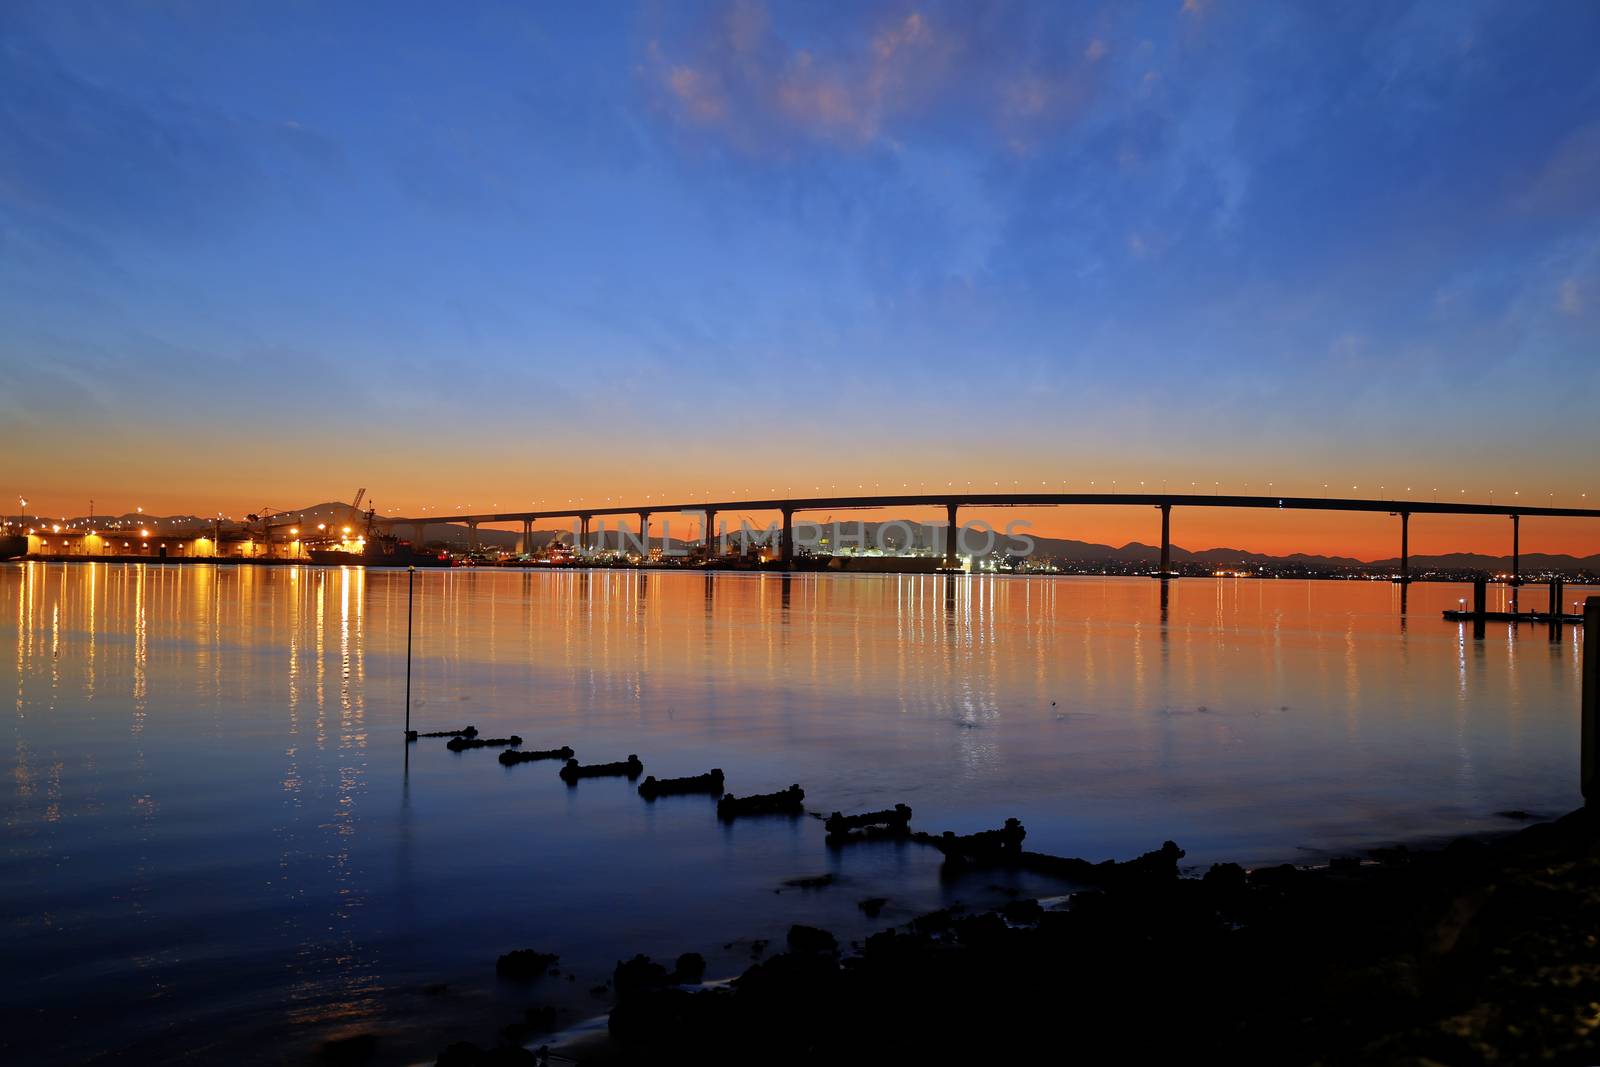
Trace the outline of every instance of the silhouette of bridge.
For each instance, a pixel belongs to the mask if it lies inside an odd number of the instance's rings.
[[[717,515],[725,513],[776,512],[782,516],[780,551],[783,563],[794,559],[793,519],[796,513],[931,507],[946,509],[945,564],[954,569],[958,550],[958,511],[963,508],[1030,508],[1060,506],[1148,507],[1160,511],[1160,576],[1171,576],[1171,513],[1176,508],[1217,508],[1378,513],[1400,518],[1400,581],[1409,581],[1409,522],[1412,515],[1507,516],[1512,524],[1513,583],[1520,581],[1520,521],[1524,516],[1600,518],[1600,509],[1512,504],[1360,498],[1148,493],[1023,493],[981,492],[825,496],[743,499],[626,506],[578,506],[573,508],[494,512],[430,517],[387,517],[377,520],[391,529],[410,525],[419,544],[428,525],[465,524],[475,534],[479,524],[521,522],[525,546],[536,521],[554,518],[578,519],[581,543],[587,542],[592,519],[614,516],[637,517],[640,537],[647,540],[651,515],[676,514],[704,515],[704,539],[708,548]]]

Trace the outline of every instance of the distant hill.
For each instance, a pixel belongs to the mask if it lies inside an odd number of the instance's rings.
[[[1171,550],[1172,562],[1218,567],[1301,565],[1309,569],[1345,569],[1398,570],[1398,557],[1372,560],[1301,553],[1274,555],[1227,547],[1189,550],[1174,544]],[[1135,541],[1119,546],[1031,535],[1034,543],[1030,558],[1074,563],[1155,564],[1160,560],[1160,547]],[[942,550],[945,525],[909,520],[882,522],[838,521],[839,543],[847,547],[861,543],[864,536],[876,545],[881,528],[892,523],[897,544],[909,527],[912,546],[932,550]],[[363,527],[366,514],[343,502],[329,501],[300,508],[273,512],[274,525],[294,519],[309,529],[320,523],[333,527]],[[1467,553],[1448,553],[1439,555],[1413,555],[1409,560],[1413,573],[1429,570],[1502,572],[1511,570],[1511,557]],[[1523,573],[1600,571],[1600,554],[1577,557],[1565,554],[1525,553],[1520,557]],[[120,516],[94,516],[94,523],[146,524],[179,527],[207,525],[215,518],[195,515],[161,516],[131,513]],[[444,517],[427,525],[426,542],[465,550],[471,538],[468,528]],[[480,527],[477,540],[481,546],[512,549],[520,538],[519,531]],[[541,548],[557,538],[572,543],[575,523],[534,529],[531,548]],[[671,540],[676,547],[698,543],[698,522],[686,517],[672,526],[695,537],[674,536]],[[1019,556],[1024,544],[996,533],[994,550]],[[607,547],[622,547],[614,516],[608,519],[604,542]],[[975,551],[984,541],[981,533],[969,533],[963,547]],[[655,523],[651,545],[662,547],[661,526]],[[835,523],[816,521],[830,541]],[[403,525],[396,532],[409,539],[411,531]],[[61,520],[72,523],[87,522],[87,516]],[[731,539],[739,534],[736,525],[727,532]],[[599,519],[592,529],[599,534]]]

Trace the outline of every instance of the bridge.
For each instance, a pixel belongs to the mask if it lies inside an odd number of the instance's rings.
[[[1401,582],[1409,581],[1409,522],[1412,515],[1496,516],[1510,518],[1512,529],[1513,584],[1520,582],[1520,521],[1524,516],[1600,518],[1600,509],[1419,500],[1145,493],[1085,493],[947,492],[889,495],[856,495],[744,499],[627,506],[581,506],[564,510],[512,511],[415,518],[387,517],[377,520],[391,529],[410,526],[417,544],[430,524],[466,524],[474,533],[481,523],[522,522],[525,546],[536,521],[553,518],[578,519],[582,543],[587,541],[591,519],[610,516],[637,517],[640,538],[647,538],[652,514],[704,514],[704,535],[708,548],[718,513],[778,512],[782,516],[781,559],[785,564],[794,560],[793,521],[795,513],[940,507],[946,510],[945,563],[952,568],[956,566],[959,508],[1028,508],[1062,506],[1102,506],[1145,507],[1160,510],[1160,576],[1171,576],[1171,515],[1174,508],[1217,508],[1380,513],[1399,517]]]

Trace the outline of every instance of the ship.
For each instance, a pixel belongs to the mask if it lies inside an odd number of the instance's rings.
[[[451,557],[443,552],[418,550],[412,544],[393,535],[380,532],[374,525],[375,511],[370,508],[366,513],[366,531],[355,552],[342,548],[307,548],[307,554],[313,564],[332,566],[422,567],[448,567],[452,565]]]

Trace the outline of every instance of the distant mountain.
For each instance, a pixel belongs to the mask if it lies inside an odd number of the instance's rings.
[[[1171,549],[1172,563],[1221,567],[1298,565],[1310,569],[1399,570],[1398,557],[1366,561],[1353,557],[1294,553],[1280,556],[1227,547],[1191,551],[1174,544]],[[1028,558],[1068,563],[1157,564],[1160,556],[1159,547],[1135,541],[1119,546],[1031,535],[1033,546]],[[867,541],[878,545],[880,530],[891,525],[895,545],[906,539],[908,527],[911,547],[935,551],[942,550],[945,524],[905,520],[885,522],[839,521],[838,543],[847,548]],[[343,502],[329,501],[302,508],[272,512],[273,525],[295,520],[310,530],[320,523],[332,527],[364,528],[366,514]],[[1512,568],[1511,557],[1466,553],[1410,556],[1413,574],[1430,570],[1506,572]],[[1520,559],[1523,573],[1600,571],[1600,554],[1577,557],[1564,554],[1524,553]],[[94,525],[190,527],[209,525],[216,517],[187,515],[163,516],[132,513],[119,516],[93,516]],[[468,528],[443,517],[427,526],[425,542],[463,549],[471,542]],[[519,531],[479,527],[477,540],[482,547],[514,548],[520,537]],[[557,539],[572,543],[575,523],[534,529],[530,548],[538,549]],[[698,544],[698,524],[687,518],[678,529],[695,537],[673,536],[670,541],[677,547]],[[994,551],[1020,556],[1025,544],[996,532]],[[623,547],[615,516],[608,518],[603,543],[608,547]],[[963,548],[978,550],[986,540],[980,532],[968,533]],[[823,537],[833,542],[834,521],[815,521]],[[87,516],[59,519],[64,524],[88,524]],[[403,524],[395,531],[407,539],[412,531]],[[223,524],[239,525],[245,517],[236,515]],[[726,531],[730,539],[738,538],[739,530],[737,525]],[[664,543],[658,531],[650,542],[658,548]],[[592,528],[599,536],[599,519]]]

